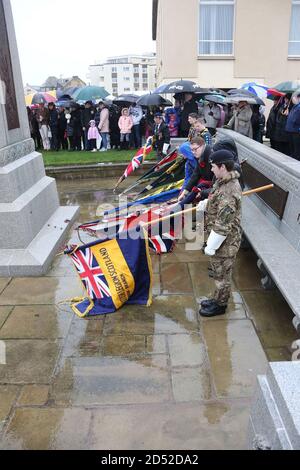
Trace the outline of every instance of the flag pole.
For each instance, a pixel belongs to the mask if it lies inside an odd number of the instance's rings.
[[[178,216],[187,214],[192,212],[196,210],[197,206],[194,207],[183,211],[182,211],[169,215],[159,219],[156,219],[153,221],[143,223],[143,226],[150,226],[159,223],[163,222],[172,218],[174,218]],[[274,184],[270,184],[265,186],[264,186],[253,189],[242,193],[242,196],[247,196],[265,191],[274,188]]]

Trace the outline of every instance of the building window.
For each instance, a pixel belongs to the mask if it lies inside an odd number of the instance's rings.
[[[139,74],[139,67],[137,66],[134,67],[134,72],[135,74]]]
[[[123,67],[123,71],[125,72],[129,72],[130,71],[130,67]]]
[[[118,79],[114,77],[112,79],[112,83],[118,83]]]
[[[130,77],[124,77],[124,81],[130,81]]]
[[[124,88],[124,92],[130,92],[130,88]]]
[[[300,56],[300,5],[300,1],[297,1],[293,0],[292,3],[292,8],[290,28],[289,45],[288,55],[291,56]]]
[[[100,76],[100,81],[103,82],[104,82],[104,76]]]
[[[116,73],[117,71],[117,67],[112,67],[112,73]]]
[[[199,7],[199,55],[233,55],[233,50],[234,17],[235,0],[200,0]]]

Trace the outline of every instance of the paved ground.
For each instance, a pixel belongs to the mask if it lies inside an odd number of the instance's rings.
[[[291,323],[292,314],[279,293],[262,291],[254,254],[250,251],[240,252],[234,276],[233,295],[227,315],[208,320],[201,319],[198,314],[200,300],[212,293],[214,285],[207,275],[208,260],[199,252],[186,252],[184,243],[179,243],[174,253],[160,257],[152,256],[154,272],[154,301],[151,308],[127,307],[112,315],[84,321],[74,316],[67,305],[59,305],[60,301],[81,295],[82,290],[76,274],[67,258],[56,259],[50,272],[45,278],[0,279],[0,340],[5,341],[7,352],[7,366],[0,365],[0,449],[245,449],[249,411],[257,374],[265,373],[267,360],[290,360],[289,348],[296,335]],[[99,180],[60,183],[62,203],[79,203],[82,207],[81,221],[93,220],[98,203],[108,202],[111,193],[98,189]],[[102,186],[110,187],[112,182],[106,181]]]

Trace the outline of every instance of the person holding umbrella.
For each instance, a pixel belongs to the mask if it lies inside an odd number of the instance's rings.
[[[253,114],[250,106],[246,98],[239,100],[237,108],[234,112],[233,116],[229,122],[224,128],[234,129],[234,131],[239,133],[252,139],[253,137],[253,132],[251,120]]]
[[[58,113],[55,104],[52,102],[48,104],[49,118],[49,124],[51,132],[51,136],[52,136],[50,140],[51,142],[51,150],[59,151],[58,134]]]
[[[294,105],[289,114],[287,120],[286,130],[288,133],[290,141],[291,157],[299,161],[300,161],[300,89],[292,96],[292,101]]]
[[[189,122],[189,114],[194,113],[198,114],[198,106],[196,102],[195,101],[194,94],[190,93],[185,93],[184,104],[183,109],[181,115],[181,126],[180,124],[181,137],[188,137],[190,128],[191,126]]]
[[[39,125],[39,129],[43,144],[43,146],[44,150],[49,151],[50,149],[49,130],[50,132],[49,123],[49,112],[47,108],[46,109],[44,103],[40,103],[38,111],[37,109],[37,118]]]
[[[210,102],[208,102],[208,103],[204,105],[203,112],[203,116],[205,120],[206,124],[206,126],[212,137],[216,134],[216,129],[219,122],[221,118],[221,112],[219,107],[216,103]]]

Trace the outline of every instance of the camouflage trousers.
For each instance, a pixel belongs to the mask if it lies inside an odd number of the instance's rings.
[[[214,280],[216,285],[216,289],[214,295],[214,299],[218,304],[222,306],[227,305],[230,297],[231,291],[231,284],[233,267],[236,257],[223,257],[213,256],[211,259],[211,267]]]

